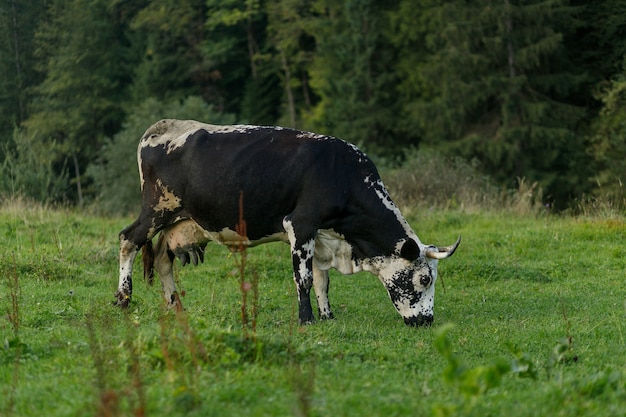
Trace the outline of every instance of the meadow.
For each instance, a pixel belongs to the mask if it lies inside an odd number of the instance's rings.
[[[376,277],[365,272],[350,277],[332,272],[330,296],[336,319],[299,327],[288,245],[275,243],[248,250],[244,258],[217,245],[208,245],[205,263],[197,267],[176,265],[176,279],[185,309],[181,314],[165,310],[158,281],[151,287],[142,281],[140,261],[136,262],[133,303],[127,311],[111,306],[117,283],[118,232],[133,220],[125,217],[103,217],[73,210],[32,207],[19,201],[6,203],[0,208],[0,416],[440,416],[457,415],[480,416],[626,416],[626,224],[620,216],[598,217],[517,214],[503,210],[467,211],[457,209],[416,211],[408,219],[423,242],[450,245],[460,233],[464,240],[454,256],[439,263],[434,326],[427,328],[406,327]]]

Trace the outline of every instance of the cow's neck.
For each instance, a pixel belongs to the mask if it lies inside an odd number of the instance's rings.
[[[352,200],[360,203],[352,213],[340,222],[337,229],[353,247],[353,259],[371,259],[381,256],[388,256],[397,252],[399,242],[411,239],[417,242],[421,250],[423,246],[417,236],[390,197],[380,178],[375,175],[367,176],[364,183],[367,189],[362,191],[358,197]]]

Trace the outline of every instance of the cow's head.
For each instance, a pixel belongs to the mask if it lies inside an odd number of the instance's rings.
[[[378,261],[376,267],[379,278],[384,284],[395,307],[407,325],[414,326],[430,325],[433,321],[435,284],[437,277],[437,270],[438,260],[451,256],[457,248],[460,242],[460,238],[451,246],[447,247],[425,246],[421,249],[415,240],[411,239],[400,241],[395,254]]]

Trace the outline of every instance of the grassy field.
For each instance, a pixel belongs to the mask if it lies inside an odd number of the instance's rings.
[[[117,283],[117,232],[132,221],[128,218],[105,218],[14,204],[0,209],[0,416],[437,416],[454,415],[491,416],[626,416],[626,226],[623,219],[590,219],[549,216],[534,218],[502,213],[423,212],[410,220],[422,241],[450,245],[460,233],[464,240],[454,257],[441,262],[435,307],[435,325],[430,328],[407,328],[393,307],[382,285],[373,275],[331,276],[331,302],[337,319],[304,327],[297,326],[297,310],[287,244],[270,244],[247,251],[245,281],[258,280],[258,302],[251,291],[247,293],[248,326],[243,327],[239,259],[220,246],[209,245],[205,265],[176,269],[186,311],[178,315],[164,310],[158,283],[149,288],[136,272],[132,307],[126,312],[111,306]]]

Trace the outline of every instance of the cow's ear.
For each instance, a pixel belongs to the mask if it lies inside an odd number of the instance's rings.
[[[400,256],[405,259],[412,261],[416,260],[420,254],[420,250],[418,244],[412,239],[408,239],[402,246],[400,252]]]

